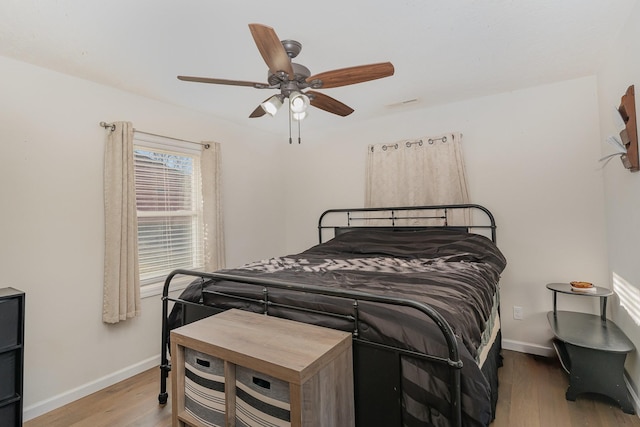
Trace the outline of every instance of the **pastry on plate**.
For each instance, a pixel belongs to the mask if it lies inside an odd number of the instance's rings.
[[[577,288],[589,288],[593,287],[593,284],[589,282],[579,281],[571,281],[570,284],[572,287]]]

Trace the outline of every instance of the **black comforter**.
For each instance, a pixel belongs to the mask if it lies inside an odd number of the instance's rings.
[[[254,277],[412,299],[427,304],[437,310],[451,326],[459,343],[460,356],[464,364],[462,372],[462,399],[463,421],[466,426],[488,425],[492,418],[490,382],[482,375],[478,362],[479,352],[483,343],[483,335],[490,320],[498,287],[499,277],[506,265],[505,257],[490,240],[482,236],[453,230],[437,229],[407,232],[358,229],[342,234],[331,240],[298,254],[251,263],[235,269],[226,269],[219,272],[249,277]],[[360,303],[359,333],[360,338],[447,357],[446,343],[438,327],[422,313],[405,307],[389,306],[372,303]],[[404,425],[448,425],[448,373],[444,367],[431,366],[411,358],[402,358]],[[192,283],[183,293],[180,298],[226,308],[232,307],[261,312],[262,305],[250,302],[233,300],[223,295],[260,296],[261,288],[224,281],[199,281]],[[269,291],[269,300],[282,304],[349,314],[353,311],[352,303],[337,298],[283,290]],[[344,330],[353,330],[353,325],[334,317],[275,308],[269,310],[270,314]],[[180,310],[177,305],[170,318],[177,327]]]

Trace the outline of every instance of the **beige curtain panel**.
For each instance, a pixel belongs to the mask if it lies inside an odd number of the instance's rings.
[[[116,323],[139,315],[141,310],[138,259],[137,234],[137,221],[134,172],[133,141],[133,125],[128,122],[116,122],[112,131],[108,132],[105,148],[104,171],[105,242],[104,276],[103,293],[103,321],[107,323]]]
[[[469,203],[468,187],[461,147],[462,134],[458,133],[448,133],[443,135],[431,136],[413,140],[404,140],[389,144],[368,145],[366,171],[365,206],[370,207],[397,206],[415,206]],[[455,220],[469,224],[468,213]]]
[[[204,145],[210,148],[203,148],[201,158],[202,189],[203,195],[204,239],[204,262],[205,271],[215,271],[225,267],[225,249],[221,194],[221,147],[219,143],[213,142],[205,142]]]

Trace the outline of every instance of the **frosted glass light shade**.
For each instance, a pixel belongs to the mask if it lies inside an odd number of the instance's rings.
[[[282,105],[282,101],[278,95],[274,95],[266,101],[261,104],[261,106],[266,113],[272,116],[274,116]]]
[[[297,121],[301,121],[307,116],[307,112],[305,111],[298,113],[292,112],[292,118]]]
[[[306,110],[310,103],[309,97],[299,92],[292,92],[290,95],[290,108],[292,113],[301,113]]]

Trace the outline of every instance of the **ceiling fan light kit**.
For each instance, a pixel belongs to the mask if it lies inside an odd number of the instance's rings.
[[[301,52],[302,44],[294,40],[280,40],[274,29],[266,25],[253,23],[248,25],[254,41],[269,70],[266,83],[199,77],[177,76],[181,81],[252,87],[258,89],[275,89],[281,92],[266,99],[250,114],[249,118],[256,118],[267,114],[274,116],[283,103],[285,98],[289,98],[290,116],[299,121],[305,117],[309,105],[343,117],[351,114],[354,110],[341,102],[323,93],[304,89],[322,89],[340,87],[392,76],[395,69],[390,62],[378,63],[338,69],[313,75],[307,67],[290,61]]]

